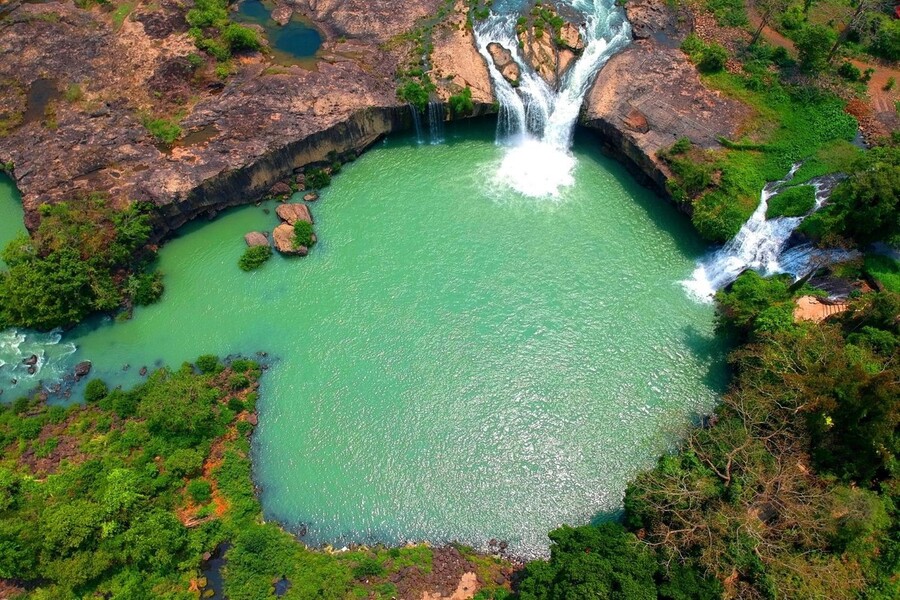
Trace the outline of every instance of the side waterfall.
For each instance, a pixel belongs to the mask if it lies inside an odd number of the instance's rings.
[[[409,106],[416,135],[417,143],[422,145],[423,141],[421,119],[418,109],[413,104],[409,104]]]
[[[598,72],[609,59],[631,41],[631,29],[622,9],[612,0],[567,0],[567,4],[585,16],[581,31],[585,46],[582,54],[564,75],[558,91],[552,89],[522,57],[516,32],[517,14],[493,14],[475,26],[475,36],[478,48],[488,65],[494,91],[501,108],[498,123],[498,142],[510,146],[496,176],[497,180],[524,195],[535,197],[558,196],[560,188],[572,185],[575,160],[570,151],[574,129],[584,98]],[[503,77],[491,58],[488,47],[492,43],[498,43],[511,52],[520,70],[519,86],[515,88]]]
[[[767,184],[762,190],[759,206],[732,240],[700,261],[689,280],[681,282],[689,295],[700,301],[710,302],[717,291],[736,280],[743,271],[751,269],[765,275],[788,273],[798,279],[823,266],[853,258],[857,253],[838,249],[819,249],[808,243],[785,249],[791,235],[808,215],[822,207],[840,178],[832,175],[811,179],[808,184],[815,188],[815,205],[807,215],[799,217],[780,217],[765,219],[769,199],[778,194],[792,178],[800,164],[795,164],[783,180]]]
[[[431,144],[443,144],[445,136],[444,133],[445,110],[442,102],[431,101],[428,105],[428,118],[430,141]]]

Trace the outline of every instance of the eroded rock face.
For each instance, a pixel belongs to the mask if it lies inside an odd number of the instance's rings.
[[[578,28],[571,23],[567,22],[561,27],[558,38],[552,30],[545,29],[544,23],[537,26],[533,23],[518,35],[522,46],[524,59],[552,88],[557,88],[563,76],[583,50],[585,46]]]
[[[494,64],[503,76],[508,81],[513,85],[518,85],[521,74],[518,64],[514,61],[513,56],[511,51],[498,43],[490,43],[487,47]]]
[[[490,105],[495,101],[487,65],[482,55],[478,52],[473,34],[467,27],[467,15],[468,8],[463,2],[458,0],[450,16],[433,33],[432,40],[434,47],[431,58],[433,79],[438,82],[438,93],[442,99],[447,100],[451,94],[456,93],[467,87],[471,89],[473,101],[477,104]]]
[[[299,203],[287,203],[277,206],[276,213],[279,218],[286,223],[293,226],[298,221],[304,221],[311,224],[313,223],[313,219],[309,209],[305,204]]]
[[[77,84],[82,98],[54,101],[54,128],[37,119],[16,128],[0,140],[0,161],[15,163],[13,175],[22,193],[27,225],[32,229],[39,223],[38,205],[72,200],[91,192],[104,192],[114,206],[145,200],[158,206],[158,238],[192,219],[264,197],[273,185],[307,164],[332,162],[328,155],[357,154],[385,134],[408,126],[408,108],[397,99],[395,73],[409,57],[386,43],[395,36],[415,28],[418,18],[436,13],[443,0],[418,0],[399,7],[388,0],[295,0],[285,5],[311,18],[327,37],[315,68],[273,66],[263,54],[240,55],[233,60],[237,71],[223,83],[215,75],[212,59],[193,72],[187,57],[198,51],[186,31],[185,6],[166,0],[159,4],[144,0],[117,30],[110,14],[61,3],[19,4],[3,20],[0,46],[0,108],[22,113],[28,88],[35,79],[53,79],[60,93]],[[465,48],[444,64],[454,75],[441,80],[441,95],[445,98],[469,85],[481,111],[493,101],[484,61],[471,42],[471,32],[447,26],[434,33],[446,49]],[[143,125],[144,116],[178,116],[184,132],[200,132],[215,126],[217,135],[201,143],[162,147]]]
[[[658,151],[669,147],[681,137],[688,137],[695,145],[705,148],[717,148],[719,136],[732,137],[750,113],[747,107],[701,85],[696,69],[678,47],[690,29],[689,20],[680,17],[664,0],[632,0],[625,7],[637,40],[610,60],[599,74],[586,100],[581,119],[582,124],[599,132],[603,141],[607,145],[661,194],[668,195],[665,183],[671,174],[664,162],[657,158]]]

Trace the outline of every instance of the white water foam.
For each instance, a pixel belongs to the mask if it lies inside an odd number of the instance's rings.
[[[558,197],[561,189],[574,183],[573,173],[576,161],[570,150],[575,125],[585,96],[598,72],[609,59],[631,41],[631,30],[622,9],[609,0],[574,0],[567,3],[586,17],[580,31],[586,46],[582,55],[563,77],[558,91],[552,89],[522,57],[516,32],[516,14],[491,14],[488,19],[475,25],[475,35],[479,51],[487,62],[495,94],[501,107],[498,122],[498,142],[508,146],[507,154],[495,176],[496,181],[524,195],[534,197]],[[487,46],[495,42],[510,51],[520,70],[519,86],[515,88],[505,79],[493,63]]]
[[[768,201],[780,192],[793,177],[800,165],[796,163],[784,179],[766,185],[763,189],[758,207],[733,239],[700,261],[689,280],[681,282],[690,296],[701,302],[711,302],[716,292],[736,280],[741,273],[749,269],[765,275],[784,273],[790,274],[799,279],[821,267],[853,258],[857,253],[838,249],[819,249],[810,244],[802,244],[786,250],[789,239],[805,217],[822,207],[839,179],[830,175],[812,180],[808,183],[815,188],[815,205],[807,215],[799,217],[778,217],[767,220]]]
[[[0,331],[0,392],[18,390],[25,392],[30,390],[40,381],[56,382],[67,371],[68,357],[77,350],[72,343],[61,343],[62,335],[58,330],[48,333],[25,332],[14,329]],[[24,362],[32,356],[36,357],[36,363],[30,366]],[[2,397],[3,400],[9,400],[9,397]]]

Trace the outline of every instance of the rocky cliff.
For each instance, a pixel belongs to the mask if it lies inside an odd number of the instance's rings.
[[[416,66],[414,32],[429,31],[431,77],[442,98],[469,86],[479,114],[492,110],[493,96],[486,67],[466,23],[467,6],[461,1],[448,11],[444,0],[422,0],[398,6],[385,0],[281,0],[279,19],[301,13],[323,31],[326,39],[314,65],[280,66],[263,53],[243,54],[232,59],[232,74],[223,81],[210,58],[197,67],[197,50],[187,32],[184,6],[171,0],[140,2],[123,20],[100,8],[80,9],[70,2],[20,3],[15,0],[0,12],[0,163],[13,163],[15,180],[22,193],[28,227],[37,226],[39,204],[69,200],[90,192],[105,192],[114,204],[148,200],[159,207],[161,236],[192,219],[234,205],[255,201],[302,166],[360,152],[386,133],[410,126],[409,108],[396,98],[397,72]],[[662,0],[630,0],[627,10],[636,41],[607,64],[595,83],[584,108],[582,124],[600,133],[600,140],[662,192],[668,172],[655,153],[684,135],[704,147],[715,146],[717,136],[733,134],[744,108],[703,88],[693,67],[677,47],[690,25]],[[180,124],[185,134],[171,147],[163,147],[148,131],[148,123],[160,117]],[[568,42],[561,32],[557,37],[578,49],[577,36]],[[554,78],[561,71],[556,56]]]
[[[581,118],[582,125],[599,133],[599,139],[640,178],[663,195],[668,196],[665,183],[671,174],[666,166],[657,156],[657,152],[672,145],[678,138],[685,137],[701,148],[719,148],[718,137],[734,137],[741,124],[749,115],[747,107],[703,86],[696,69],[678,47],[691,29],[690,14],[673,7],[664,0],[629,0],[625,9],[633,31],[634,42],[611,59],[600,73],[586,99]]]

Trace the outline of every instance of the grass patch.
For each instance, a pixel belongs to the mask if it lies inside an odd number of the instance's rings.
[[[867,274],[880,283],[890,292],[900,293],[900,263],[889,257],[881,255],[870,254],[865,257],[864,264],[864,268]]]
[[[806,185],[801,185],[788,188],[769,199],[766,215],[767,219],[778,217],[799,217],[808,213],[815,206],[815,190],[812,186]]]
[[[257,269],[270,259],[272,255],[272,249],[268,246],[254,246],[246,249],[244,253],[239,260],[238,265],[241,270],[248,272]]]

